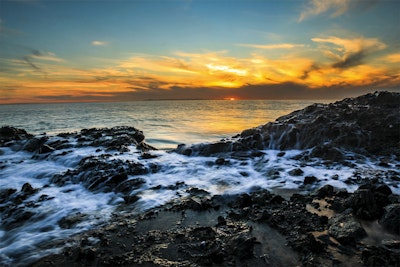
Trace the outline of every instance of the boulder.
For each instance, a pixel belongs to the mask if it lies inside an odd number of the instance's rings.
[[[23,129],[21,129],[9,126],[4,126],[0,128],[0,144],[1,144],[14,140],[22,140],[27,139],[32,137],[34,136],[28,133]]]
[[[288,172],[291,176],[302,176],[304,173],[301,169],[297,168],[295,169],[293,169]]]
[[[354,215],[362,219],[369,220],[379,219],[383,215],[384,207],[390,203],[389,198],[392,192],[388,186],[384,184],[376,184],[368,183],[363,185],[362,185],[353,193],[351,197],[346,200],[346,205],[352,208]]]
[[[392,204],[385,207],[383,216],[379,221],[382,226],[388,231],[394,234],[400,235],[400,204],[398,203],[396,204]]]
[[[47,135],[42,137],[34,137],[28,140],[25,144],[23,148],[25,150],[29,152],[39,152],[40,149],[45,143],[48,139]]]
[[[350,214],[340,214],[336,215],[329,220],[329,226],[328,233],[338,241],[342,244],[352,244],[364,237],[366,233],[359,222],[355,220],[355,218]]]
[[[314,176],[306,176],[304,179],[303,183],[304,185],[311,184],[315,183],[315,182],[319,181],[318,178],[317,178]]]

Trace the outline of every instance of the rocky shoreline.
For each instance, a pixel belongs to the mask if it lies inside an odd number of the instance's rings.
[[[390,188],[398,188],[400,161],[400,93],[378,92],[373,94],[347,99],[326,105],[316,104],[282,117],[271,123],[247,130],[232,138],[212,143],[189,146],[181,145],[171,153],[185,154],[189,159],[199,155],[211,158],[204,164],[213,170],[249,164],[249,160],[259,159],[256,164],[265,164],[268,160],[265,153],[266,148],[280,150],[276,158],[283,158],[289,149],[302,149],[292,159],[300,166],[286,170],[271,169],[264,175],[273,180],[285,171],[292,177],[299,177],[298,189],[292,190],[268,190],[258,187],[246,193],[218,195],[201,188],[186,185],[184,178],[169,186],[156,185],[147,189],[155,191],[179,189],[177,197],[163,205],[143,211],[136,209],[142,195],[137,191],[146,185],[145,175],[161,173],[165,169],[155,148],[145,143],[145,137],[139,129],[124,126],[107,129],[85,129],[79,132],[50,136],[45,135],[33,136],[22,129],[6,126],[0,128],[0,154],[10,151],[27,153],[34,161],[67,162],[76,149],[89,149],[91,154],[83,156],[76,164],[68,163],[65,171],[50,176],[48,184],[39,189],[26,182],[21,188],[0,188],[1,231],[10,231],[33,222],[41,216],[34,209],[52,198],[40,191],[51,186],[61,187],[77,184],[94,193],[114,193],[122,199],[106,223],[62,240],[49,241],[40,245],[43,250],[61,246],[63,250],[22,265],[37,266],[400,266],[400,196]],[[355,168],[356,161],[374,161],[382,170],[367,169],[362,173],[356,171],[344,182],[356,188],[354,192],[334,187],[328,183],[339,179],[335,176],[324,178],[304,174],[304,168],[313,165],[322,165],[330,169],[345,167]],[[89,219],[88,215],[79,212],[66,215],[57,221],[57,228],[68,230]],[[0,171],[18,162],[0,161]],[[242,171],[239,176],[251,180],[251,173]],[[128,159],[123,155],[129,152],[137,155]],[[27,200],[37,195],[37,202]],[[320,186],[321,178],[326,182]]]
[[[310,194],[293,194],[289,200],[265,190],[233,196],[210,196],[204,191],[192,188],[190,197],[180,199],[139,215],[131,215],[129,206],[121,207],[121,213],[105,226],[74,237],[69,242],[74,245],[64,250],[61,254],[45,257],[31,266],[399,266],[400,252],[399,226],[400,214],[400,197],[391,193],[390,188],[377,182],[363,185],[352,194],[329,186],[325,186]]]

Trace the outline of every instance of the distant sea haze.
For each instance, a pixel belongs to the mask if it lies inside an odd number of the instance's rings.
[[[233,101],[227,100],[170,100],[166,101],[146,101],[103,103],[73,103],[51,104],[5,105],[0,105],[0,126],[8,125],[24,129],[33,134],[53,134],[78,131],[85,128],[94,128],[111,127],[123,125],[132,126],[143,131],[146,137],[146,142],[160,149],[171,149],[182,143],[189,144],[214,141],[234,135],[245,129],[250,128],[273,121],[277,118],[316,102],[327,104],[328,100],[237,100]]]

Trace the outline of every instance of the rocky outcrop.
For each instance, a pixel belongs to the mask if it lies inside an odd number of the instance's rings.
[[[132,190],[136,189],[145,182],[140,178],[135,178],[129,179],[129,176],[136,176],[146,174],[150,172],[157,172],[158,166],[154,164],[147,166],[139,162],[124,160],[110,159],[110,155],[105,154],[100,156],[92,156],[84,158],[80,161],[77,167],[62,174],[55,175],[50,181],[58,186],[62,186],[69,183],[81,184],[93,192],[109,192],[111,191],[129,194]]]
[[[176,151],[183,154],[190,155],[194,154],[207,155],[235,151],[246,151],[266,149],[307,149],[317,147],[323,152],[326,145],[332,147],[364,153],[368,152],[376,155],[393,154],[400,155],[400,93],[384,92],[376,92],[354,98],[349,98],[330,104],[315,104],[281,117],[275,121],[253,128],[245,130],[238,135],[227,140],[222,140],[216,143],[195,145],[191,147],[179,146]],[[341,155],[333,155],[336,157]]]
[[[155,150],[155,148],[145,143],[145,137],[143,132],[133,127],[125,126],[119,126],[111,128],[99,128],[83,129],[78,133],[64,133],[58,134],[56,138],[51,138],[45,135],[34,136],[28,133],[24,129],[20,129],[8,126],[4,126],[0,128],[0,145],[12,147],[15,150],[23,150],[37,154],[48,154],[58,150],[75,147],[89,146],[103,148],[107,151],[115,151],[124,152],[129,151],[129,146],[135,146],[144,152],[151,150]],[[71,144],[70,139],[76,140],[77,141]]]
[[[34,135],[32,135],[28,133],[24,130],[9,126],[4,126],[0,128],[0,145],[3,146],[7,144],[7,143],[11,141],[27,139],[32,137]]]
[[[342,244],[349,244],[354,243],[362,238],[366,236],[366,232],[358,221],[350,214],[341,214],[333,217],[329,222],[330,225],[329,230],[329,234]]]

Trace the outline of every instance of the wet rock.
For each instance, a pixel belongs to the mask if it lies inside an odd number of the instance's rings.
[[[324,186],[318,189],[316,193],[316,195],[320,198],[330,197],[334,195],[335,190],[333,186],[329,185],[324,185]]]
[[[262,206],[266,205],[275,195],[271,194],[268,190],[261,190],[259,191],[254,192],[251,194],[251,198],[254,204],[256,204]]]
[[[392,194],[392,189],[391,191],[390,187],[385,184],[381,184],[377,186],[375,190],[378,193],[382,194],[386,196],[390,196],[388,195]]]
[[[188,156],[192,155],[193,150],[190,148],[189,148],[184,144],[179,144],[175,150],[173,150],[173,151],[183,155]]]
[[[196,187],[192,187],[188,189],[187,188],[186,192],[192,195],[197,196],[203,196],[210,195],[210,193],[203,189],[200,189]],[[183,184],[181,185],[185,184],[183,182],[177,185]]]
[[[48,137],[46,136],[44,136],[40,138],[36,137],[29,139],[25,144],[23,148],[25,150],[29,152],[34,152],[38,151],[38,153],[40,149],[45,143],[48,139]]]
[[[116,186],[117,185],[127,180],[128,178],[128,176],[126,172],[124,171],[122,171],[112,176],[106,183],[106,185]]]
[[[243,208],[251,206],[253,202],[251,196],[245,193],[238,196],[233,204],[236,207]]]
[[[300,235],[290,240],[289,245],[295,249],[296,250],[306,254],[310,252],[316,253],[320,253],[324,251],[327,246],[327,245],[319,241],[318,241],[311,233],[307,234]]]
[[[85,260],[86,261],[93,261],[96,257],[96,249],[92,248],[80,248],[77,259],[77,261]]]
[[[73,147],[73,145],[67,140],[57,139],[59,140],[50,140],[45,144],[47,145],[55,150],[59,150]]]
[[[225,218],[221,216],[218,216],[217,221],[216,227],[221,226],[227,225],[225,224],[227,223]]]
[[[58,221],[58,224],[61,228],[65,229],[69,229],[73,227],[79,223],[85,220],[87,216],[86,214],[78,213],[76,214],[72,214],[64,217]]]
[[[145,152],[146,153],[142,153],[141,158],[144,159],[151,159],[156,158],[159,156],[155,155]]]
[[[318,145],[313,149],[309,155],[309,156],[313,157],[317,157],[322,159],[331,161],[336,162],[342,162],[344,158],[343,154],[342,153],[338,148],[334,147],[331,145],[326,144],[324,145]]]
[[[393,250],[383,247],[373,246],[369,246],[362,251],[361,258],[364,265],[365,266],[399,266],[400,252],[399,250]]]
[[[228,247],[233,255],[234,255],[240,259],[248,259],[253,257],[254,255],[254,244],[256,239],[245,234],[239,234],[239,235],[232,237],[228,242]]]
[[[32,137],[34,136],[28,133],[23,129],[21,129],[9,126],[2,126],[4,127],[0,127],[0,144],[4,144],[11,141],[22,140],[24,140]]]
[[[88,189],[92,191],[101,191],[106,192],[113,191],[122,192],[127,192],[130,186],[134,189],[141,184],[143,180],[137,180],[130,182],[126,182],[129,176],[134,176],[146,174],[150,172],[150,170],[140,163],[127,160],[124,161],[119,159],[109,160],[109,155],[95,156],[86,157],[80,161],[77,168],[73,170],[69,170],[62,175],[56,175],[52,178],[52,182],[60,186],[66,183],[81,183]]]
[[[279,204],[280,204],[284,201],[286,200],[281,196],[279,195],[274,195],[270,200],[270,204],[274,205]]]
[[[304,173],[301,169],[297,168],[295,169],[294,169],[288,172],[291,176],[300,176],[304,174]]]
[[[127,195],[123,197],[125,204],[132,204],[136,202],[140,199],[137,195]]]
[[[50,153],[54,152],[56,149],[46,144],[43,144],[39,149],[39,154],[43,154]]]
[[[126,179],[122,181],[115,187],[115,191],[118,192],[127,193],[139,188],[139,187],[145,183],[146,183],[146,180],[142,178],[134,178],[126,181]]]
[[[53,199],[56,197],[51,197],[45,194],[43,194],[38,198],[38,202],[41,202]]]
[[[394,234],[400,235],[400,204],[393,204],[386,207],[385,208],[383,217],[379,221],[382,226],[388,231]]]
[[[184,203],[187,208],[193,210],[199,211],[203,210],[203,207],[201,202],[195,199],[191,198],[189,198],[189,199],[184,202],[186,203]]]
[[[224,165],[227,161],[223,158],[219,158],[215,160],[215,164],[218,165]]]
[[[202,241],[207,240],[211,240],[215,239],[216,235],[217,235],[215,231],[210,227],[199,227],[197,228],[196,228],[191,231],[190,231],[189,235],[196,238],[198,240]]]
[[[329,220],[329,231],[328,229],[329,234],[342,244],[352,244],[364,237],[366,233],[359,222],[355,220],[351,214],[340,214],[336,215]]]
[[[387,185],[381,184],[375,184],[369,183],[361,186],[357,189],[347,201],[347,206],[352,208],[355,215],[360,218],[368,220],[372,220],[377,219],[381,217],[383,213],[384,207],[390,203],[389,197],[391,194],[391,189]]]
[[[7,188],[9,189],[0,189],[0,204],[5,203],[9,201],[9,197],[16,192],[17,192],[17,190],[12,188]]]
[[[81,135],[80,142],[88,142],[88,145],[95,146],[101,146],[106,148],[106,150],[114,150],[122,152],[130,151],[129,150],[128,146],[134,145],[135,146],[143,151],[154,150],[156,149],[149,145],[144,142],[145,138],[143,132],[133,127],[125,126],[118,126],[111,128],[97,128],[85,129],[81,130],[80,135]]]
[[[22,185],[21,192],[23,192],[25,196],[26,195],[28,196],[33,194],[37,192],[39,190],[34,188],[33,188],[31,184],[27,183],[26,183]]]
[[[11,230],[16,228],[24,224],[35,215],[35,213],[26,209],[27,208],[21,207],[23,208],[11,208],[11,209],[7,211],[7,214],[2,216],[2,226],[6,231]]]
[[[378,217],[379,215],[378,207],[377,206],[372,191],[368,189],[357,189],[352,196],[352,207],[356,216],[360,218],[367,219],[371,220]]]
[[[319,178],[317,178],[314,176],[306,176],[304,179],[303,184],[306,185],[315,183],[320,180],[317,179]]]
[[[318,157],[333,162],[343,162],[345,157],[341,150],[349,150],[361,153],[368,152],[377,155],[400,154],[398,143],[400,139],[400,109],[400,93],[388,92],[376,92],[353,98],[349,98],[329,104],[315,104],[281,117],[275,121],[250,129],[245,130],[240,134],[229,139],[209,144],[194,145],[190,147],[179,147],[176,152],[188,155],[212,155],[229,152],[258,150],[268,148],[285,150],[290,149],[304,149],[315,148],[310,152],[310,157]]]

